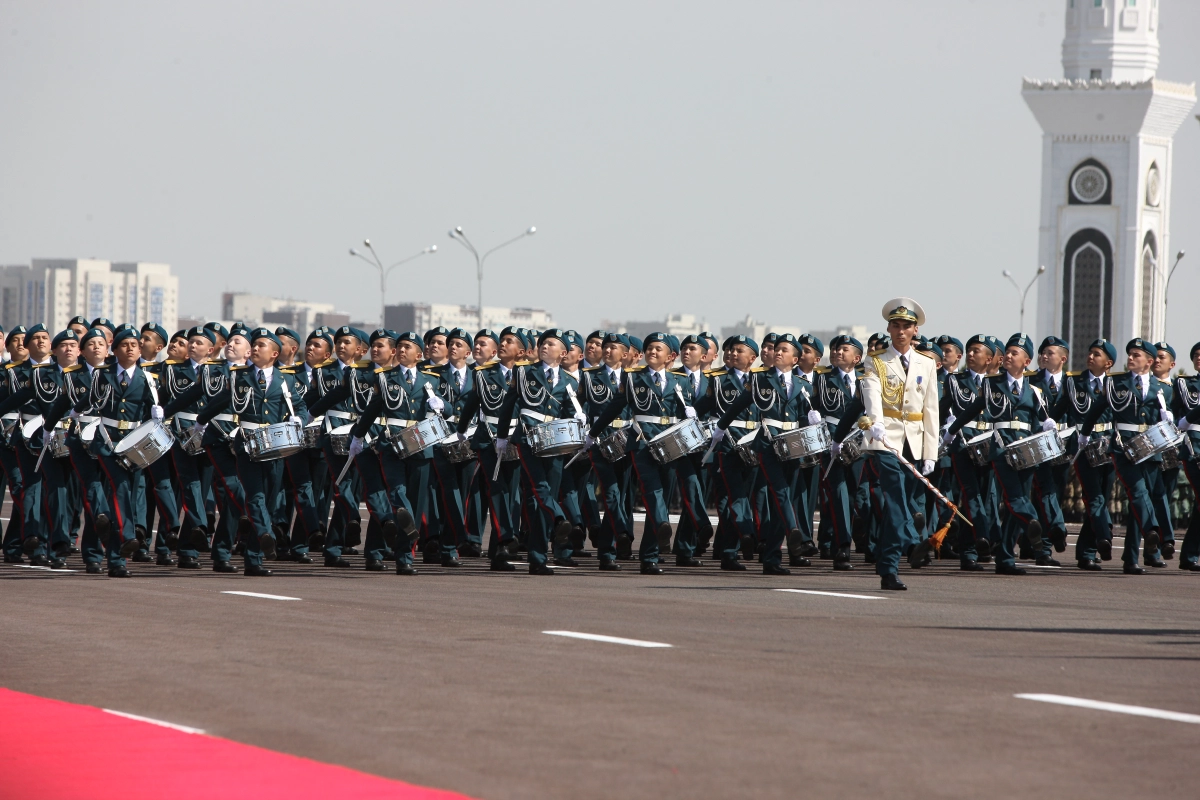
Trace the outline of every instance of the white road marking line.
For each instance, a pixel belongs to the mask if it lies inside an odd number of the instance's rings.
[[[815,595],[841,597],[859,599],[875,600],[886,599],[880,596],[876,596],[834,592],[811,590],[777,588],[772,590],[773,591]]]
[[[579,639],[647,648],[672,648],[671,644],[593,634],[569,631],[543,631],[544,634]]]
[[[261,593],[242,591],[222,591],[221,593],[226,594],[243,596],[260,598],[287,601],[298,601],[302,598]]]
[[[12,564],[11,566],[15,567],[53,572],[56,573],[73,573],[78,572],[78,570],[68,569],[54,569],[50,567],[25,564]]]
[[[1175,712],[1146,707],[1121,704],[1053,694],[1015,694],[1016,698],[1048,703],[1120,713],[1195,724],[1200,724],[1200,715]]]
[[[1025,568],[1046,569],[1062,569],[1061,566],[1048,565],[1026,564],[1021,564],[1019,565]]]
[[[104,708],[103,711],[117,716],[160,726],[190,734],[206,734],[203,729],[186,726],[111,709]]]

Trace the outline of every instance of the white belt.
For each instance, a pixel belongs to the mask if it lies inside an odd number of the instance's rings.
[[[414,420],[407,420],[395,418],[389,418],[381,416],[376,420],[377,424],[404,427],[410,427],[417,424],[420,421]]]
[[[75,418],[82,425],[90,424],[102,418],[95,416],[86,416],[82,415]]]
[[[448,423],[456,423],[458,420],[457,415],[445,417],[445,421]]]
[[[970,427],[974,428],[978,430],[990,430],[993,424],[985,422],[972,422],[964,423],[963,427]]]
[[[358,414],[352,412],[334,411],[326,411],[327,416],[340,419],[345,419],[353,421],[358,419]]]
[[[498,425],[499,421],[498,417],[486,416],[484,416],[484,421],[490,424],[494,425]]]
[[[538,420],[540,422],[550,422],[559,418],[557,416],[544,414],[523,408],[521,415],[529,418]]]
[[[1093,426],[1093,433],[1106,432],[1112,429],[1112,423],[1101,423]]]
[[[612,421],[609,425],[609,427],[616,429],[624,428],[630,424],[630,421],[617,419]]]
[[[1032,429],[1030,424],[1017,421],[1012,421],[1010,422],[999,422],[993,423],[993,428],[998,429],[1006,429],[1022,431],[1028,431]]]
[[[140,423],[129,421],[106,418],[101,417],[101,420],[106,426],[115,428],[122,431],[131,430],[139,425]]]
[[[1057,425],[1057,429],[1060,433],[1060,437],[1065,438],[1075,434],[1077,430],[1076,426],[1065,423],[1061,423]]]
[[[838,425],[841,421],[841,419],[836,417],[830,416],[825,416],[824,421],[828,424],[834,425]]]
[[[238,426],[244,429],[251,430],[268,427],[272,423],[258,423],[254,422],[240,421]]]
[[[17,420],[21,416],[19,412],[10,412],[3,415],[0,419],[9,420]]]
[[[1146,431],[1149,426],[1144,424],[1138,425],[1139,424],[1117,423],[1116,422],[1115,427],[1118,431],[1141,433]]]
[[[239,419],[237,415],[225,414],[219,414],[213,417],[213,421],[230,422],[237,423]]]
[[[178,412],[174,415],[174,418],[189,421],[194,421],[198,419],[198,414],[190,412]]]
[[[664,417],[645,415],[634,415],[634,421],[641,423],[664,425],[670,425],[678,423],[680,420],[674,417]]]
[[[790,422],[772,419],[763,419],[762,424],[770,427],[786,431],[795,429],[801,426],[798,422]]]
[[[728,427],[743,428],[741,429],[751,430],[759,427],[760,423],[753,421],[735,420],[730,422]]]
[[[31,421],[37,418],[42,415],[34,414],[30,414],[20,413],[20,419],[26,422]]]

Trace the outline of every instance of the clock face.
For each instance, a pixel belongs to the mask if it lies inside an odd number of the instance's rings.
[[[1070,185],[1072,194],[1079,202],[1088,204],[1095,203],[1104,197],[1108,188],[1108,179],[1103,170],[1095,166],[1089,165],[1077,170],[1072,177]]]
[[[1156,207],[1160,204],[1161,196],[1161,180],[1159,171],[1156,164],[1152,164],[1147,174],[1146,187],[1146,204],[1152,207]]]

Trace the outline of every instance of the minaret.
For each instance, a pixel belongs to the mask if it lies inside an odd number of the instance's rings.
[[[1163,289],[1169,262],[1169,204],[1172,170],[1172,138],[1196,102],[1195,84],[1168,83],[1157,78],[1159,0],[1064,0],[1066,15],[1062,56],[1064,80],[1024,80],[1023,96],[1043,130],[1039,261],[1048,268],[1038,291],[1037,334],[1058,334],[1071,344],[1071,369],[1083,369],[1088,344],[1098,336],[1115,341],[1119,349],[1134,335],[1156,340],[1163,338]]]

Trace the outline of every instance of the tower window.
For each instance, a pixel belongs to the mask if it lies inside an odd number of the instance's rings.
[[[1102,79],[1102,69],[1091,69],[1090,72],[1089,78],[1093,80],[1098,80]]]
[[[1068,193],[1068,202],[1072,205],[1085,204],[1089,205],[1094,204],[1107,205],[1112,203],[1111,182],[1108,172],[1104,166],[1094,159],[1087,159],[1076,167],[1069,180]]]
[[[1111,338],[1113,278],[1111,247],[1107,238],[1098,230],[1086,229],[1071,236],[1063,253],[1063,277],[1062,336],[1069,342],[1087,343],[1097,338]],[[1072,352],[1071,369],[1081,370],[1086,367],[1087,348],[1079,346]]]

